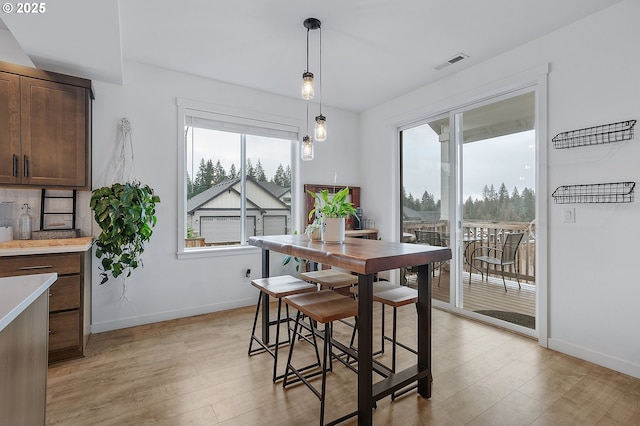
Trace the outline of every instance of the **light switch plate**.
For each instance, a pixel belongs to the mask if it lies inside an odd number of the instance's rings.
[[[575,223],[575,208],[573,207],[563,207],[563,222],[566,223]]]

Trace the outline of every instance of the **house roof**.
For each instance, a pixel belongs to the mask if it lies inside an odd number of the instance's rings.
[[[290,188],[283,187],[273,182],[261,181],[256,182],[274,196],[279,199],[291,190]]]
[[[191,213],[209,202],[227,190],[231,190],[239,194],[234,187],[240,182],[240,178],[234,178],[217,184],[187,200],[187,213]],[[249,175],[246,181],[251,181],[258,187],[263,189],[268,195],[284,207],[282,208],[289,208],[279,197],[290,190],[289,188],[284,188],[271,182],[264,182],[258,181]],[[256,205],[259,209],[264,210],[257,202],[249,198],[247,199]]]
[[[234,192],[238,192],[232,187],[240,181],[240,178],[234,178],[236,179],[227,180],[217,184],[187,200],[187,213],[191,213],[196,210],[200,207],[216,197],[222,193],[227,190],[233,190]]]

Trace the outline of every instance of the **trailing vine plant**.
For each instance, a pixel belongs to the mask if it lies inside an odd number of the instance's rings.
[[[115,279],[123,273],[125,278],[131,275],[132,270],[142,265],[141,255],[144,251],[145,242],[149,241],[157,221],[155,206],[161,200],[148,185],[143,185],[138,181],[123,183],[115,183],[107,187],[103,187],[93,190],[90,205],[94,213],[94,217],[102,231],[96,241],[96,257],[102,259],[100,268],[102,280],[100,284],[106,283],[111,275]]]

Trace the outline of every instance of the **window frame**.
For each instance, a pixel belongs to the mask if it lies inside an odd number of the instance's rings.
[[[223,124],[215,130],[227,131],[240,134],[237,130],[244,127],[249,130],[248,134],[261,136],[278,137],[285,139],[290,139],[290,165],[292,172],[291,192],[293,199],[291,205],[291,218],[295,218],[296,206],[294,193],[299,167],[299,137],[301,125],[298,120],[292,118],[261,113],[253,111],[235,109],[181,98],[177,98],[177,140],[178,152],[177,159],[178,163],[177,242],[177,259],[206,257],[229,256],[241,254],[255,254],[259,249],[243,242],[239,245],[214,247],[186,248],[184,243],[187,233],[187,215],[186,208],[187,204],[186,155],[187,146],[185,138],[185,130],[186,117],[197,117]],[[243,194],[246,194],[246,182],[244,173],[246,152],[244,139],[242,135],[243,142],[241,150],[242,162],[240,172],[243,177],[241,185]],[[241,217],[246,218],[245,197],[241,209]],[[243,228],[245,221],[241,221]],[[282,137],[287,134],[291,137]]]

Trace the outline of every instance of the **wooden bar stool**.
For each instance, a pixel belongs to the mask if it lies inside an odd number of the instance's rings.
[[[417,355],[417,351],[397,341],[397,309],[402,306],[417,303],[418,295],[417,290],[406,286],[394,285],[390,286],[380,287],[378,290],[374,289],[374,301],[380,302],[383,306],[382,312],[383,320],[382,334],[383,346],[382,350],[384,353],[384,340],[392,341],[392,364],[391,371],[395,373],[396,369],[396,359],[397,345]],[[386,336],[384,328],[384,306],[390,306],[393,308],[392,329],[392,337]]]
[[[409,287],[394,284],[382,281],[374,282],[373,295],[373,300],[382,304],[381,319],[381,348],[372,355],[378,355],[385,352],[385,341],[390,341],[392,344],[392,362],[390,370],[393,374],[396,372],[397,347],[399,346],[417,355],[416,350],[402,343],[397,341],[397,309],[402,306],[417,303],[418,295],[417,290]],[[390,306],[393,308],[392,329],[392,336],[390,337],[385,334],[385,306]],[[414,388],[410,387],[401,391],[392,393],[392,400]],[[351,289],[352,293],[357,296],[358,292],[356,287]],[[354,339],[354,335],[352,335],[352,343]]]
[[[280,324],[284,322],[288,324],[292,318],[289,317],[288,306],[286,310],[286,318],[282,318],[281,314],[282,300],[286,296],[317,291],[316,286],[289,275],[283,276],[271,277],[252,280],[251,284],[260,290],[253,325],[248,354],[252,355],[256,353],[266,351],[274,358],[273,375],[273,383],[283,377],[277,375],[278,350],[279,346],[288,344],[290,340],[290,327],[286,327],[289,339],[285,341],[280,342]],[[255,332],[258,318],[261,307],[262,297],[270,297],[278,299],[277,320],[273,321],[269,321],[269,326],[276,325],[276,330],[275,343],[269,344],[256,336]],[[258,348],[253,348],[254,341],[258,344]],[[318,353],[317,357],[319,361]]]
[[[289,349],[289,353],[282,387],[301,381],[320,399],[320,425],[324,425],[324,417],[327,371],[331,371],[331,358],[336,357],[333,353],[334,342],[332,336],[332,325],[334,321],[357,316],[358,310],[358,302],[350,297],[339,294],[331,290],[321,290],[316,292],[289,296],[285,297],[285,303],[298,310],[292,338]],[[321,368],[322,381],[320,391],[310,383],[309,378],[318,374],[302,374],[310,367],[298,368],[294,367],[291,362],[297,335],[300,331],[302,314],[317,323],[324,324],[324,334],[323,356]],[[330,422],[336,424],[356,415],[357,411]],[[297,378],[289,381],[289,372],[293,373]]]
[[[347,288],[357,284],[358,282],[358,277],[352,274],[332,269],[326,269],[324,270],[314,271],[301,273],[300,275],[303,280],[319,284],[321,290],[328,289],[336,290],[342,294],[348,295],[347,291],[339,289]]]

